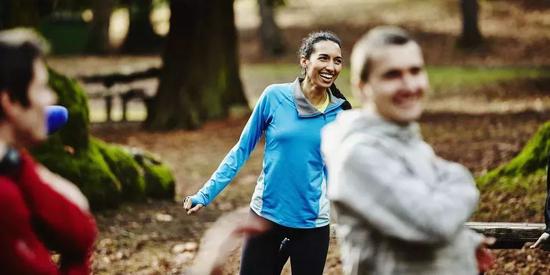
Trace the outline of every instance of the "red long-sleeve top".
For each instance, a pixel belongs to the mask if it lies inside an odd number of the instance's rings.
[[[22,151],[20,168],[7,175],[0,175],[0,274],[62,274],[73,275],[90,274],[90,258],[97,232],[93,217],[76,206],[43,182],[37,174],[37,166],[28,153]],[[57,265],[52,261],[50,251],[54,251],[60,254],[60,261]]]

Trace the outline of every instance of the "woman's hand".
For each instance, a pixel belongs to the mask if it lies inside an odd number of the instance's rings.
[[[202,204],[198,204],[194,205],[190,196],[187,196],[184,201],[183,206],[183,207],[187,212],[188,215],[191,215],[197,212],[205,206]]]
[[[539,247],[542,243],[547,242],[550,237],[550,234],[546,232],[545,232],[541,234],[541,235],[536,242],[532,245],[529,247],[533,249]]]

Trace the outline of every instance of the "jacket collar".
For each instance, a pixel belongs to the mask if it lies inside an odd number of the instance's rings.
[[[368,123],[371,133],[377,133],[381,134],[385,136],[390,136],[394,137],[403,142],[407,142],[414,139],[421,139],[421,136],[419,124],[416,122],[412,122],[408,124],[403,126],[387,120],[370,110],[362,110],[363,116],[367,119]]]
[[[310,117],[319,115],[324,114],[316,109],[309,101],[305,96],[300,85],[304,78],[297,78],[292,84],[293,94],[296,107],[299,117]],[[345,101],[332,95],[332,90],[331,92],[329,87],[329,95],[330,101],[325,113],[329,112],[343,104]]]

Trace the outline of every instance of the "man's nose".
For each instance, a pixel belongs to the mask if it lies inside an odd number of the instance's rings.
[[[416,89],[417,84],[417,80],[415,77],[415,76],[409,74],[405,74],[402,79],[402,86],[405,91],[410,92],[414,92]]]

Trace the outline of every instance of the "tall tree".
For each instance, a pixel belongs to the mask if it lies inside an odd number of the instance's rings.
[[[237,34],[234,20],[233,1],[227,0],[172,0],[170,4],[171,13],[170,22],[170,28],[162,58],[163,63],[157,95],[147,105],[148,114],[145,124],[146,128],[161,130],[180,128],[189,129],[200,127],[205,120],[226,117],[232,105],[245,105],[246,101],[239,75],[239,68],[237,56]]]
[[[150,52],[159,48],[161,40],[161,37],[155,33],[149,16],[153,6],[153,0],[126,0],[129,10],[129,16],[130,16],[128,33],[123,45],[123,51],[129,53],[135,53]]]
[[[259,33],[260,31],[260,35],[263,53],[267,55],[276,56],[281,54],[285,52],[285,47],[281,33],[281,32],[274,18],[274,12],[277,6],[285,4],[281,2],[284,0],[258,0],[260,17],[261,19]]]
[[[92,0],[93,19],[90,31],[90,37],[88,41],[88,51],[96,53],[105,53],[109,52],[111,48],[110,44],[109,35],[110,18],[115,4],[113,0]]]
[[[469,48],[474,47],[479,45],[483,42],[483,38],[479,29],[478,20],[479,9],[479,5],[477,0],[461,0],[460,2],[462,14],[462,35],[458,41],[458,45],[465,48]]]

